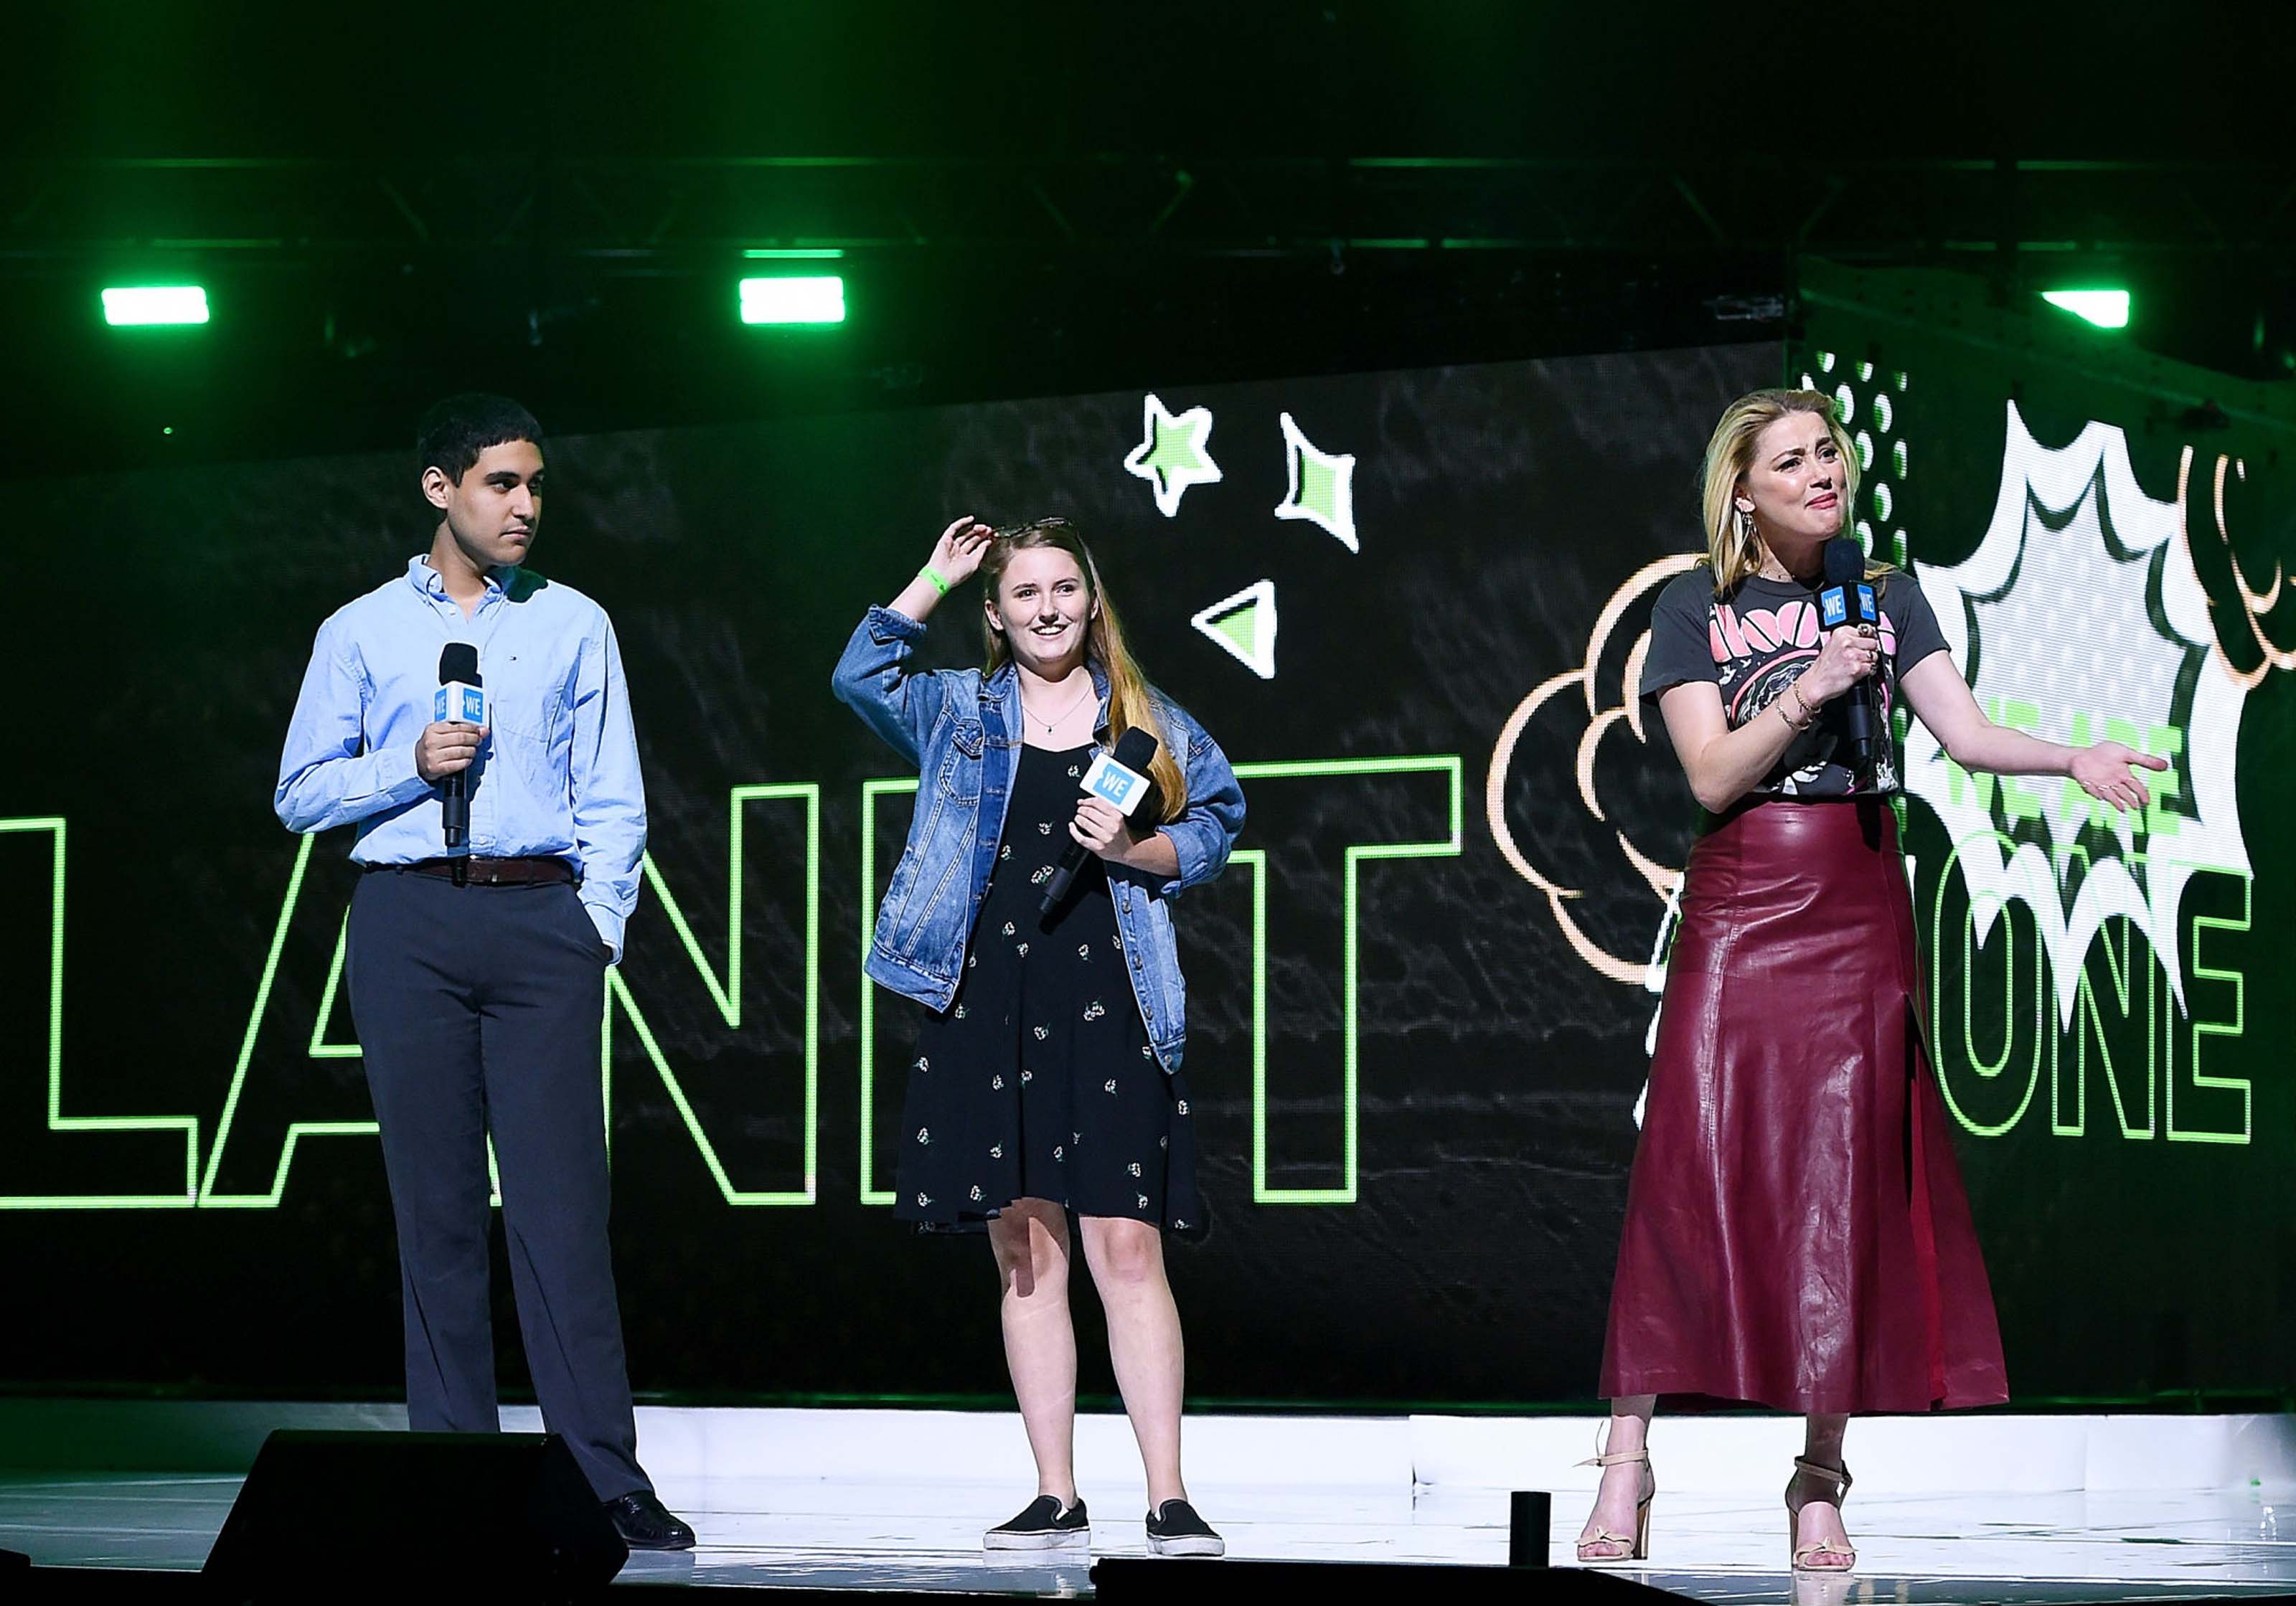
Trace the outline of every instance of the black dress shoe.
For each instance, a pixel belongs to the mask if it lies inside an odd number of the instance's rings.
[[[603,1503],[614,1528],[627,1546],[634,1550],[687,1550],[696,1544],[696,1534],[689,1525],[666,1510],[652,1490],[638,1490]]]

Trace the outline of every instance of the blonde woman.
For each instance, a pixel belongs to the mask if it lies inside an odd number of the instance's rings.
[[[1673,581],[1656,601],[1640,693],[1656,703],[1703,817],[1687,866],[1614,1283],[1601,1387],[1612,1404],[1599,1495],[1577,1550],[1584,1562],[1644,1559],[1654,1487],[1645,1435],[1659,1393],[1750,1402],[1807,1415],[1807,1443],[1786,1488],[1791,1564],[1797,1571],[1848,1572],[1857,1561],[1839,1509],[1851,1482],[1841,1447],[1848,1415],[1997,1404],[2008,1396],[1990,1290],[1923,1037],[1915,932],[1889,798],[1900,788],[1888,714],[1898,696],[1966,770],[2067,776],[2116,809],[2143,808],[2149,794],[2136,769],[2168,766],[2112,742],[2073,749],[1994,725],[1972,698],[1912,575],[1869,564],[1880,622],[1821,635],[1813,595],[1857,489],[1855,454],[1825,396],[1775,389],[1742,397],[1726,410],[1706,452],[1702,499],[1710,561]],[[1878,750],[1863,768],[1852,764],[1844,694],[1871,680]]]
[[[1168,907],[1173,896],[1220,873],[1244,817],[1243,796],[1222,750],[1185,711],[1151,688],[1134,662],[1085,542],[1066,520],[1046,520],[1003,534],[967,516],[948,525],[917,578],[857,627],[833,676],[835,693],[921,773],[917,808],[875,926],[865,970],[874,981],[931,1007],[910,1074],[896,1186],[896,1214],[927,1231],[985,1230],[999,1271],[1005,1356],[1038,1473],[1037,1498],[984,1536],[988,1549],[1041,1550],[1089,1544],[1087,1516],[1074,1483],[1072,1442],[1078,1358],[1067,1299],[1073,1221],[1107,1318],[1111,1362],[1148,1474],[1148,1548],[1157,1554],[1219,1555],[1225,1545],[1190,1504],[1179,1473],[1184,1340],[1163,1264],[1163,1236],[1202,1230],[1183,1052],[1185,1004]],[[916,672],[908,661],[935,605],[979,569],[984,581],[985,670]],[[1129,819],[1079,785],[1095,756],[1136,728],[1158,739],[1148,801]],[[1085,871],[1047,914],[1045,888],[1071,842],[1089,851]]]

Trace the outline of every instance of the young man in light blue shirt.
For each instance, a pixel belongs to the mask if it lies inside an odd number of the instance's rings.
[[[506,397],[468,394],[432,407],[418,431],[422,490],[439,517],[430,548],[398,576],[337,611],[320,627],[285,744],[274,807],[291,831],[356,825],[351,857],[363,870],[349,917],[346,977],[384,1151],[402,1266],[409,1422],[415,1430],[498,1430],[489,1307],[488,1139],[493,1140],[523,1345],[545,1424],[565,1442],[633,1548],[687,1548],[693,1530],[662,1507],[640,1465],[608,1240],[609,1189],[597,1055],[605,969],[619,960],[645,840],[644,799],[622,667],[611,620],[596,602],[524,565],[540,519],[544,471],[538,424]],[[433,720],[443,650],[476,651],[488,724]],[[467,840],[448,848],[441,802],[451,776],[467,797]]]

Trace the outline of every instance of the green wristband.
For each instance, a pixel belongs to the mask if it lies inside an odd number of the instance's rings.
[[[932,586],[939,595],[946,597],[949,593],[951,588],[949,583],[946,581],[928,564],[919,570],[919,577],[927,579]]]

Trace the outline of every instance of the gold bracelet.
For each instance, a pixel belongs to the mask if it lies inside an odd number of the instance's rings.
[[[1796,683],[1790,683],[1784,691],[1792,696],[1797,705],[1802,711],[1802,717],[1798,721],[1790,716],[1785,717],[1789,728],[1797,733],[1806,733],[1816,721],[1816,712],[1802,696]],[[1781,707],[1782,715],[1785,712]]]

